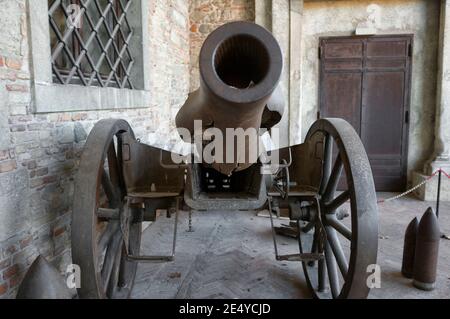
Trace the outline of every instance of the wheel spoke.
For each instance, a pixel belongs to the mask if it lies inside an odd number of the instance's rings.
[[[119,200],[114,187],[105,169],[103,169],[102,178],[102,185],[106,195],[109,201],[111,209],[112,208],[117,208],[119,204]]]
[[[322,259],[318,261],[318,291],[320,292],[324,292],[326,288],[326,283],[325,285],[326,277],[326,265],[324,260]]]
[[[336,217],[332,215],[328,215],[326,219],[328,225],[330,226],[336,230],[346,238],[350,241],[352,240],[352,234],[351,230],[347,228],[344,224],[339,221],[338,221]]]
[[[317,253],[318,249],[318,243],[317,236],[313,236],[313,240],[311,248],[311,253]]]
[[[110,245],[108,246],[104,261],[102,270],[101,271],[101,275],[103,286],[106,290],[108,287],[115,267],[118,251],[122,242],[122,238],[121,234],[118,229],[114,234],[113,238]]]
[[[348,190],[344,192],[332,201],[326,204],[325,206],[325,210],[327,214],[331,214],[335,212],[337,209],[338,208],[347,202],[350,198],[350,193]]]
[[[348,271],[348,264],[345,257],[343,250],[336,232],[337,231],[332,228],[328,226],[326,228],[327,234],[327,238],[329,242],[331,248],[335,257],[340,271],[345,281]]]
[[[336,160],[332,170],[331,175],[326,188],[323,194],[323,197],[325,201],[331,200],[331,198],[333,198],[336,191],[342,174],[343,168],[343,164],[342,160],[340,156],[338,156]]]
[[[326,279],[327,273],[325,260],[322,259],[318,261],[318,291],[320,292],[324,292],[326,288]],[[317,247],[318,253],[322,254],[324,253],[323,240],[324,240],[319,227],[316,227],[315,238],[316,236]]]
[[[338,274],[337,270],[336,261],[334,258],[332,250],[329,243],[327,241],[325,248],[325,256],[326,264],[328,272],[328,275],[330,286],[331,291],[333,298],[337,298],[339,296],[340,290],[340,286]]]
[[[109,173],[111,181],[115,189],[119,189],[121,184],[120,177],[120,172],[119,165],[116,153],[114,142],[112,142],[108,150],[108,156],[107,154],[108,161]]]
[[[99,208],[97,211],[97,217],[101,219],[108,220],[118,220],[120,217],[120,209],[116,208],[116,209],[103,208]]]
[[[330,178],[333,153],[333,137],[329,134],[327,134],[325,138],[324,155],[323,162],[322,183],[321,181],[320,194],[322,194],[325,190],[327,185]]]
[[[317,236],[316,233],[313,237],[313,239],[311,247],[311,253],[313,254],[318,252],[318,243]],[[309,267],[314,267],[316,263],[314,262],[316,261],[312,261],[308,262],[308,264]]]
[[[119,277],[118,286],[122,288],[130,288],[133,282],[129,279],[133,277],[133,262],[128,261],[125,255],[126,251],[122,257],[120,263],[120,270]],[[129,255],[139,255],[140,251],[139,246],[135,244],[141,241],[141,225],[137,223],[131,225],[130,233],[129,238]]]
[[[105,230],[101,235],[97,246],[99,251],[102,252],[106,250],[114,235],[118,229],[119,225],[118,222],[109,222]]]
[[[128,274],[127,272],[129,268],[127,264],[128,263],[130,263],[126,260],[126,256],[123,256],[120,261],[120,267],[118,279],[117,284],[120,288],[124,288],[131,283],[127,281]]]
[[[121,269],[122,271],[122,265],[121,261],[122,255],[122,245],[119,245],[118,249],[116,253],[114,262],[113,264],[112,273],[111,273],[107,288],[107,294],[109,298],[113,299],[116,291],[117,291],[119,282],[120,274]],[[122,240],[119,242],[122,243]]]
[[[118,135],[117,136],[117,154],[119,178],[121,193],[122,197],[126,196],[127,192],[126,188],[125,179],[123,175],[123,165],[122,167],[123,159],[123,140],[122,135],[127,133],[123,133]]]

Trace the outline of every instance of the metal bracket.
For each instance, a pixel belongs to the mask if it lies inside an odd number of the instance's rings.
[[[187,169],[188,165],[186,164],[188,156],[184,156],[184,157],[186,160],[184,163],[185,164],[164,164],[163,158],[164,150],[160,150],[160,166],[166,169]]]
[[[269,209],[269,213],[271,224],[275,255],[277,261],[300,262],[312,262],[322,260],[324,259],[324,253],[309,253],[301,254],[303,253],[288,255],[279,255],[278,246],[276,238],[276,231],[274,226],[272,206],[272,202],[273,198],[269,196],[268,201]],[[299,231],[301,231],[300,225],[300,221],[297,221]],[[298,235],[299,245],[299,251],[300,249],[300,234]]]
[[[139,256],[127,255],[127,260],[134,262],[150,263],[153,262],[169,262],[174,261],[175,257],[176,245],[177,233],[178,223],[179,211],[180,201],[180,197],[177,197],[176,200],[175,217],[175,221],[173,239],[172,250],[171,255],[165,256]]]

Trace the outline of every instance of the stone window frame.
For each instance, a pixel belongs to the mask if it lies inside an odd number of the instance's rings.
[[[32,88],[34,100],[33,113],[48,113],[105,110],[146,108],[151,105],[150,86],[150,77],[149,30],[149,9],[147,0],[137,0],[139,12],[135,12],[140,19],[133,19],[133,27],[135,28],[138,46],[133,48],[136,53],[135,67],[137,71],[133,77],[137,87],[133,90],[110,87],[85,86],[81,85],[55,83],[51,63],[50,28],[48,16],[48,0],[27,0],[30,37]]]

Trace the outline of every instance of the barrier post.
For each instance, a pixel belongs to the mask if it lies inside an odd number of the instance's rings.
[[[438,219],[439,217],[440,201],[441,189],[442,173],[442,169],[439,169],[438,180],[437,200],[436,207],[436,215]]]

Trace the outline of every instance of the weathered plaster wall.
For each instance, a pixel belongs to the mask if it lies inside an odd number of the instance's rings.
[[[191,57],[190,66],[190,91],[192,92],[199,87],[199,72],[198,59],[201,47],[204,41],[211,32],[220,26],[228,22],[243,20],[255,22],[255,1],[262,1],[260,0],[191,0],[189,9],[190,13],[190,53]]]
[[[137,136],[144,141],[168,147],[170,137],[168,131],[173,128],[173,115],[186,98],[189,87],[189,51],[188,2],[183,0],[149,0],[149,25],[151,68],[151,105],[144,109],[138,109],[110,111],[44,114],[32,114],[32,104],[30,63],[40,63],[29,59],[27,0],[0,0],[0,133],[0,298],[14,297],[15,291],[24,273],[37,254],[44,255],[63,271],[70,260],[70,222],[73,191],[73,182],[82,148],[88,133],[96,122],[103,118],[124,118],[130,122]]]
[[[439,1],[417,0],[408,1],[404,0],[376,0],[372,1],[308,1],[304,3],[302,47],[302,91],[301,110],[302,132],[298,132],[304,138],[308,129],[316,119],[318,108],[319,74],[318,46],[320,36],[341,36],[354,34],[356,27],[368,20],[374,20],[379,34],[414,34],[414,50],[412,83],[410,136],[409,153],[409,173],[421,169],[433,150],[436,97],[437,54],[439,27]],[[374,7],[379,9],[379,18],[373,17]]]

